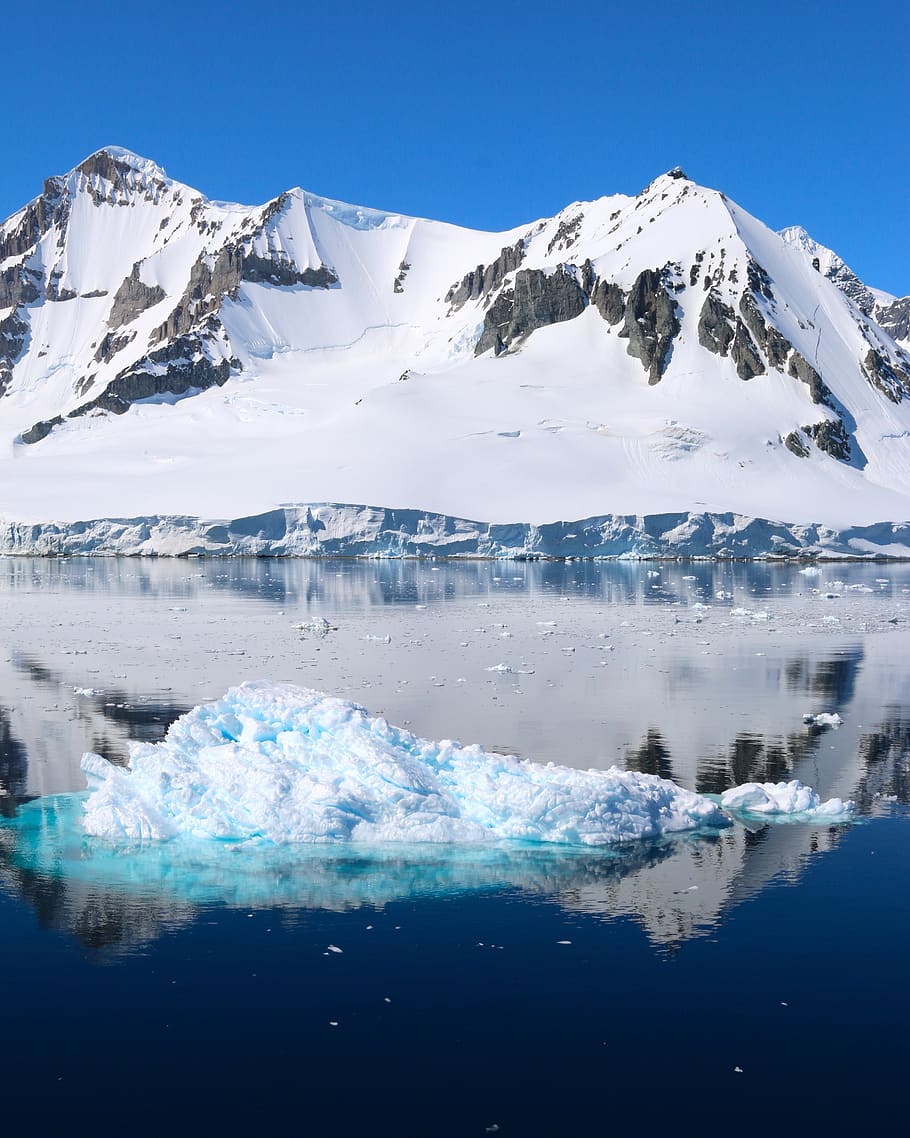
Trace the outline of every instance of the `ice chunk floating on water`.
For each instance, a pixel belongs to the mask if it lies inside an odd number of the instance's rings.
[[[91,835],[131,844],[183,836],[280,842],[387,841],[478,841],[508,839],[589,846],[656,838],[664,834],[726,824],[726,818],[715,803],[659,777],[620,770],[583,771],[552,764],[543,765],[448,741],[429,742],[372,717],[357,705],[289,684],[250,682],[230,690],[221,700],[199,706],[176,721],[160,744],[131,744],[129,769],[116,767],[94,753],[82,757],[90,791],[85,807],[84,830]]]
[[[721,797],[721,806],[732,812],[769,816],[789,816],[795,818],[816,818],[834,821],[842,821],[852,819],[855,809],[853,801],[835,798],[822,802],[816,791],[797,780],[786,782],[774,783],[747,783],[726,791]]]

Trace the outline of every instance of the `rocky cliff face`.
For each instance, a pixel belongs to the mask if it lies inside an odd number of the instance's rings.
[[[80,293],[68,285],[69,241],[74,203],[86,197],[101,220],[107,208],[130,209],[148,205],[158,221],[148,255],[136,260],[114,290],[103,328],[84,369],[74,377],[73,393],[87,398],[53,418],[37,421],[20,433],[25,444],[39,443],[66,420],[101,412],[124,413],[134,402],[160,396],[180,397],[224,383],[238,363],[218,314],[226,298],[235,300],[242,282],[260,283],[279,288],[327,289],[340,283],[332,269],[323,264],[298,266],[288,250],[270,247],[268,233],[289,203],[288,194],[247,215],[233,232],[224,233],[224,219],[214,217],[203,199],[170,182],[155,165],[118,152],[98,151],[66,177],[47,180],[44,193],[0,231],[0,309],[13,309],[0,320],[0,394],[9,386],[15,365],[28,344],[30,306],[42,300],[55,304],[80,298]],[[167,246],[182,229],[183,244],[201,246],[190,265],[184,289],[175,299],[153,278]],[[136,322],[149,311],[161,314],[151,328],[139,329]],[[82,292],[84,300],[108,297],[108,288]]]

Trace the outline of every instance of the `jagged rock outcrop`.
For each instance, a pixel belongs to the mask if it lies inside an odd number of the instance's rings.
[[[22,320],[15,309],[0,321],[0,396],[2,396],[10,381],[14,364],[19,357],[27,341],[29,329],[27,324]]]
[[[240,363],[234,358],[211,359],[200,336],[185,336],[150,353],[136,365],[125,370],[111,381],[98,396],[82,404],[65,416],[37,422],[20,436],[21,443],[30,444],[40,442],[67,419],[80,418],[95,412],[125,413],[135,402],[157,396],[182,396],[224,384]]]
[[[765,373],[764,363],[752,338],[743,320],[738,315],[735,319],[735,330],[730,352],[731,358],[736,365],[737,373],[741,379],[746,380],[759,376]]]
[[[802,427],[802,431],[811,437],[818,448],[838,460],[848,462],[851,457],[851,446],[850,437],[844,424],[841,420],[827,420]]]
[[[719,299],[715,293],[709,292],[702,306],[698,324],[698,339],[700,345],[715,354],[726,356],[734,337],[734,330],[733,326],[734,316],[733,310]]]
[[[407,274],[410,270],[411,266],[406,260],[402,260],[400,264],[398,273],[393,283],[393,290],[396,294],[400,294],[404,292],[404,284]]]
[[[747,289],[741,297],[739,307],[740,313],[751,334],[766,358],[769,365],[777,370],[782,370],[787,361],[792,346],[783,334],[775,327],[767,322],[756,301],[754,294]]]
[[[312,288],[329,288],[339,283],[336,274],[325,265],[300,271],[286,256],[265,257],[244,248],[243,244],[227,244],[213,258],[203,254],[192,266],[184,293],[164,323],[153,331],[150,341],[152,345],[181,337],[206,317],[217,312],[225,295],[235,300],[240,282],[268,283],[283,287],[302,285]]]
[[[140,278],[141,262],[135,262],[129,275],[122,283],[115,294],[107,322],[110,329],[118,329],[134,320],[145,311],[166,298],[166,293],[160,285],[146,285]]]
[[[570,218],[563,218],[559,223],[555,233],[548,244],[547,249],[548,255],[568,249],[577,241],[580,229],[584,219],[584,213],[579,213]]]
[[[810,452],[808,444],[802,430],[797,430],[789,433],[783,441],[788,450],[798,457],[805,458],[809,457]]]
[[[213,360],[205,353],[201,340],[185,337],[152,352],[135,367],[126,370],[109,383],[99,396],[70,413],[69,418],[81,417],[97,409],[122,415],[134,402],[160,395],[182,396],[191,391],[200,391],[224,384],[239,363],[234,359]]]
[[[590,294],[591,303],[605,320],[612,326],[621,322],[625,313],[625,297],[621,288],[616,284],[599,278],[591,289],[590,285],[584,290]]]
[[[910,395],[910,375],[887,359],[882,352],[874,348],[870,348],[863,362],[862,368],[863,373],[872,385],[894,403],[900,403],[905,396]]]
[[[124,333],[119,333],[110,329],[103,337],[99,344],[94,357],[95,361],[107,363],[118,353],[135,340],[137,334],[135,330]]]
[[[660,274],[654,270],[643,270],[635,280],[626,302],[623,327],[619,335],[630,340],[626,352],[641,361],[648,373],[650,386],[656,384],[662,376],[668,362],[673,340],[680,330],[675,303],[663,285]]]
[[[876,314],[876,322],[894,339],[898,341],[910,340],[910,295],[894,300],[891,304],[879,307]]]
[[[78,295],[75,290],[65,287],[61,287],[60,283],[64,273],[60,270],[53,270],[49,275],[44,294],[46,300],[55,303],[64,302],[75,299]]]
[[[22,264],[16,264],[0,272],[0,309],[32,303],[38,300],[41,295],[41,274],[33,270],[27,268]]]
[[[514,287],[503,291],[496,299],[486,314],[480,338],[475,348],[475,356],[492,348],[498,356],[517,339],[525,337],[538,328],[573,319],[584,311],[587,301],[574,273],[564,266],[560,266],[552,273],[548,274],[541,270],[521,270],[516,273]]]
[[[444,300],[456,311],[470,300],[487,296],[500,285],[505,277],[519,267],[524,257],[525,249],[525,242],[523,238],[513,246],[503,248],[498,258],[488,266],[480,265],[465,275],[460,284],[449,289]]]
[[[797,378],[809,388],[810,397],[814,403],[830,406],[832,398],[830,390],[814,367],[807,362],[799,353],[794,350],[789,359],[788,373],[792,378]]]

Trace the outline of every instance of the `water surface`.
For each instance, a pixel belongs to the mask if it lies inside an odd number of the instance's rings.
[[[92,1133],[159,1133],[181,1110],[183,1131],[290,1130],[313,1135],[589,1135],[734,1126],[735,1133],[885,1127],[898,1116],[908,1004],[902,966],[908,935],[907,867],[910,788],[910,565],[827,565],[807,574],[794,565],[187,561],[0,559],[0,923],[8,1047],[0,1075],[10,1128],[58,1135],[90,1116]],[[78,759],[87,748],[123,763],[129,739],[156,740],[180,712],[250,677],[290,680],[354,700],[427,738],[447,737],[576,767],[630,766],[715,794],[743,780],[800,777],[823,794],[857,799],[856,826],[738,824],[722,833],[617,851],[552,850],[516,845],[486,850],[399,848],[325,850],[153,849],[128,857],[80,835]],[[834,730],[805,722],[805,715],[837,711],[844,723]]]

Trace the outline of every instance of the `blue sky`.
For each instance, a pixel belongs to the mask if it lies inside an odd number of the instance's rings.
[[[905,140],[909,87],[910,4],[893,3],[661,0],[569,4],[463,0],[460,4],[222,2],[207,6],[164,0],[139,4],[47,0],[38,9],[21,4],[4,13],[4,159],[0,190],[0,216],[6,216],[39,192],[45,175],[64,172],[102,144],[120,144],[158,161],[173,176],[216,198],[260,203],[297,184],[329,197],[485,228],[501,229],[556,212],[571,201],[616,192],[635,193],[660,172],[680,164],[694,180],[720,189],[775,228],[797,222],[838,252],[868,283],[902,294],[910,292],[910,161]]]

